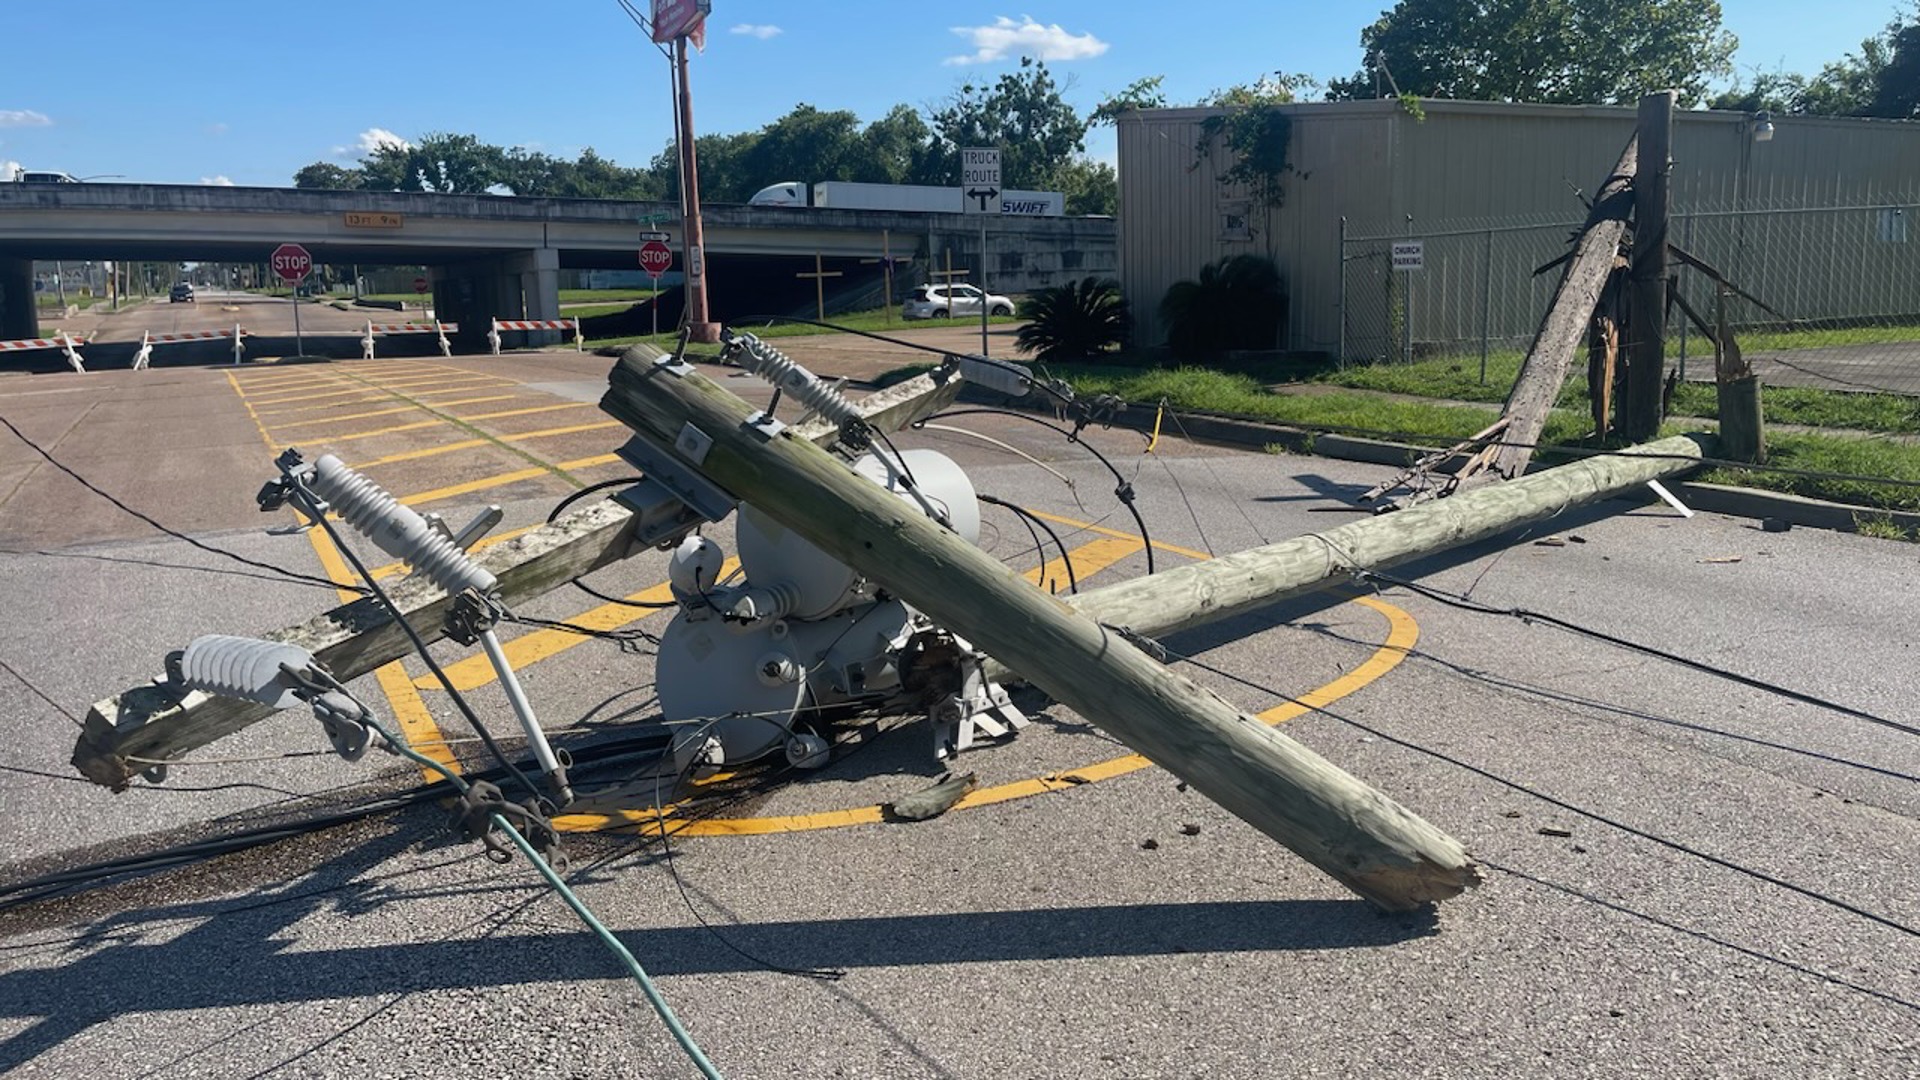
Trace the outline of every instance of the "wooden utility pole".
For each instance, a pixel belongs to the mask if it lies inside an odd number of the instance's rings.
[[[1355,570],[1381,570],[1503,533],[1689,470],[1715,451],[1711,436],[1691,433],[1551,468],[1505,483],[1484,486],[1388,514],[1366,518],[1322,532],[1179,567],[1067,597],[1064,602],[1101,624],[1124,626],[1141,635],[1158,637],[1237,616],[1296,596],[1350,581]],[[993,665],[988,677],[1004,681],[1008,671]]]
[[[1630,183],[1637,166],[1637,139],[1629,139],[1613,170],[1601,186],[1550,307],[1502,412],[1510,421],[1501,444],[1487,461],[1493,472],[1510,479],[1524,472],[1566,378],[1575,351],[1585,339],[1593,312],[1620,245],[1634,201]],[[1462,473],[1462,478],[1477,470],[1477,465]]]
[[[824,280],[830,277],[837,278],[843,276],[843,272],[839,271],[827,272],[823,270],[823,263],[821,254],[816,251],[815,260],[815,269],[812,273],[803,272],[795,274],[796,278],[805,279],[810,278],[816,281],[817,316],[820,321],[825,321],[824,302]]]
[[[601,407],[659,448],[700,446],[695,466],[710,480],[1003,662],[1008,660],[1030,681],[1385,910],[1408,910],[1451,897],[1479,881],[1479,871],[1461,844],[1388,797],[1144,654],[1122,635],[1029,585],[1001,563],[861,476],[817,445],[750,425],[751,406],[686,365],[666,363],[639,348],[629,349],[612,371]]]
[[[1726,314],[1726,302],[1730,289],[1724,284],[1716,283],[1715,323],[1713,336],[1719,428],[1727,458],[1764,464],[1766,459],[1761,386],[1759,378],[1743,355],[1729,327]]]
[[[1638,110],[1638,148],[1633,191],[1633,254],[1629,276],[1628,339],[1625,395],[1620,407],[1620,431],[1633,442],[1652,438],[1661,420],[1661,388],[1665,373],[1664,347],[1668,278],[1668,224],[1670,209],[1671,135],[1676,91],[1668,90],[1642,97]]]

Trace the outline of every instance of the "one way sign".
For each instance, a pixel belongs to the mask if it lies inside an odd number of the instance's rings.
[[[1000,152],[999,147],[971,147],[962,149],[961,188],[964,211],[969,214],[999,214],[1002,208],[1000,199],[1001,185]]]

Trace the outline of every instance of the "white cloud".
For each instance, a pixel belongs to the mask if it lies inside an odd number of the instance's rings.
[[[0,158],[0,182],[10,182],[23,167],[19,162]]]
[[[386,129],[375,127],[362,132],[358,137],[357,149],[363,154],[371,154],[383,146],[391,146],[401,149],[411,148],[411,142]]]
[[[216,175],[211,177],[202,176],[200,184],[210,186],[235,186],[233,181],[224,175]]]
[[[1031,56],[1043,60],[1074,60],[1098,57],[1111,47],[1090,33],[1074,36],[1058,24],[1042,24],[1025,15],[1019,23],[1000,15],[990,26],[952,27],[952,33],[970,40],[976,50],[973,54],[951,57],[943,62],[948,65],[988,63],[1017,55]]]
[[[0,109],[0,128],[9,127],[30,127],[51,126],[52,120],[44,114],[33,110],[16,110]]]
[[[780,26],[766,24],[742,24],[734,25],[728,33],[739,35],[751,36],[761,40],[766,40],[779,35],[784,32]]]

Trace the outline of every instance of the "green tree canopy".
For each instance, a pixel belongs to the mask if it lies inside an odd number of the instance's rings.
[[[932,183],[958,183],[960,149],[972,146],[998,146],[1001,150],[1001,177],[1005,188],[1038,189],[1051,180],[1057,169],[1083,152],[1087,124],[1068,103],[1043,62],[1023,56],[1018,71],[1004,74],[991,86],[965,84],[932,113],[932,127],[938,139],[939,169]]]
[[[1863,41],[1860,50],[1828,64],[1813,78],[1785,72],[1757,72],[1750,83],[1722,93],[1711,102],[1711,107],[1734,110],[1912,119],[1920,118],[1920,5],[1916,7],[1908,23],[1896,18],[1879,34]]]
[[[1360,33],[1366,64],[1355,76],[1329,84],[1328,99],[1372,98],[1388,94],[1457,99],[1579,104],[1632,102],[1650,91],[1677,88],[1683,105],[1703,100],[1711,80],[1729,73],[1736,40],[1721,28],[1721,9],[1716,0],[1403,0]]]
[[[302,189],[344,190],[359,190],[363,185],[363,177],[359,169],[349,169],[326,161],[317,161],[298,170],[294,176],[294,187]]]

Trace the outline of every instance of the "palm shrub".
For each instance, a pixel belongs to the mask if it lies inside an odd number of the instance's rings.
[[[1022,352],[1031,353],[1039,361],[1065,362],[1091,358],[1126,345],[1130,327],[1130,309],[1116,281],[1091,277],[1030,293],[1020,304],[1019,315],[1027,323],[1019,329],[1015,343]]]
[[[1167,343],[1177,358],[1203,358],[1233,349],[1271,349],[1275,346],[1287,313],[1288,299],[1284,280],[1274,260],[1263,256],[1244,254],[1225,257],[1202,268],[1197,280],[1183,280],[1170,287],[1160,303],[1159,312],[1167,334]]]

